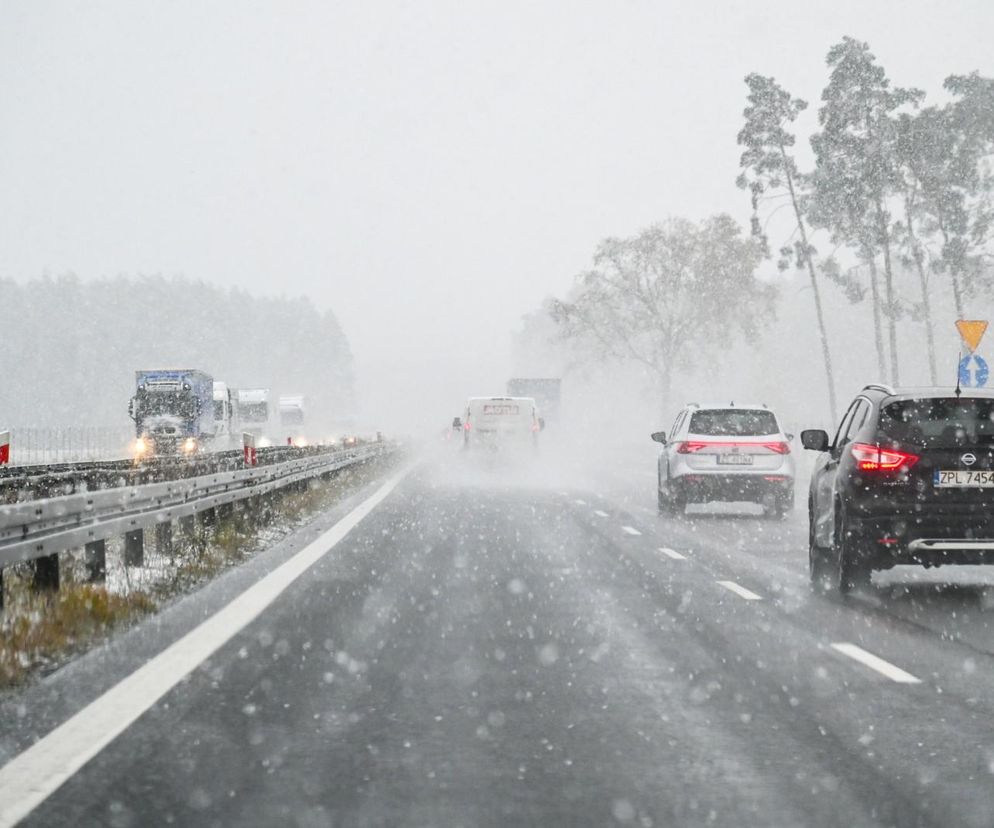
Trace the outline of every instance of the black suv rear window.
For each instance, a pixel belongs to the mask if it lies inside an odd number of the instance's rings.
[[[882,407],[880,427],[883,433],[896,440],[931,448],[955,448],[974,445],[994,445],[994,399],[977,399],[948,397],[916,399],[894,402]]]
[[[713,436],[763,436],[777,434],[779,430],[775,416],[768,410],[734,409],[723,409],[721,410],[705,410],[694,412],[691,418],[689,432],[693,434]]]

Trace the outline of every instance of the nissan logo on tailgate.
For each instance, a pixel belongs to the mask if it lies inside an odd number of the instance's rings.
[[[977,458],[974,454],[970,453],[966,453],[961,456],[961,462],[967,466],[971,466],[975,463]]]

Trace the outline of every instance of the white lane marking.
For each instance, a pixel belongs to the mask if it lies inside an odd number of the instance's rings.
[[[635,536],[640,536],[642,533],[635,528],[630,526],[625,525],[621,527],[623,532],[630,535]]]
[[[409,471],[410,467],[392,477],[372,495],[320,537],[251,586],[212,616],[178,640],[5,765],[0,770],[0,828],[14,825],[38,806],[192,671],[257,617],[295,581],[334,547],[394,489]]]
[[[608,513],[605,512],[601,510],[596,510],[595,509],[594,514],[600,517],[609,517]]]
[[[854,644],[842,642],[843,643],[832,643],[831,647],[852,659],[876,671],[888,678],[898,683],[913,684],[921,683],[920,679],[896,666],[861,648]]]
[[[670,548],[661,547],[657,550],[665,555],[674,560],[686,560],[686,556]]]
[[[720,580],[716,582],[726,589],[736,594],[746,600],[753,601],[762,600],[761,596],[742,586],[733,581],[725,580]]]
[[[575,499],[575,501],[574,502],[578,505],[582,505],[580,506],[587,505],[585,501],[581,499]]]

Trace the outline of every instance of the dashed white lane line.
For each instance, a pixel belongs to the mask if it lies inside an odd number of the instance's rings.
[[[922,681],[913,675],[877,656],[853,644],[844,642],[840,643],[832,643],[831,648],[874,670],[895,682],[907,684],[918,684]]]
[[[660,547],[658,551],[670,558],[674,560],[686,560],[686,556],[670,548]]]
[[[761,596],[742,586],[733,581],[725,580],[720,580],[716,582],[721,586],[746,600],[753,601],[762,600]]]
[[[621,527],[623,532],[630,535],[635,536],[641,536],[641,532],[635,528],[630,526],[625,525]]]
[[[263,577],[206,620],[0,768],[0,828],[14,825],[25,817],[199,665],[254,620],[292,584],[341,541],[395,488],[409,471],[409,466],[387,480],[379,489],[323,534]]]
[[[608,513],[605,512],[601,510],[596,510],[595,509],[594,514],[600,517],[609,517]]]
[[[578,505],[582,505],[580,506],[587,505],[585,501],[581,499],[575,499],[574,502]]]

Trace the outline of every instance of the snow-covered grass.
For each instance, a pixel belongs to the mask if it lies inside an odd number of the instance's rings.
[[[147,532],[143,566],[125,567],[121,539],[106,542],[107,581],[103,584],[88,584],[81,551],[61,556],[61,588],[58,593],[40,594],[31,591],[32,566],[26,563],[4,570],[6,606],[0,619],[0,689],[15,686],[52,669],[109,635],[114,629],[131,624],[179,596],[192,591],[226,569],[267,548],[364,483],[381,474],[392,463],[389,458],[342,471],[329,480],[312,480],[305,490],[288,490],[268,500],[256,515],[237,509],[220,515],[213,525],[199,524],[188,538],[174,526],[172,553],[155,549],[154,532]]]

